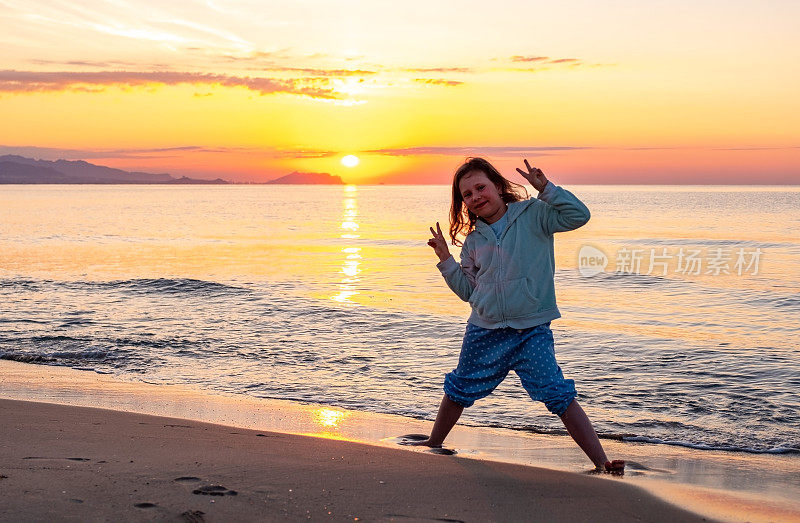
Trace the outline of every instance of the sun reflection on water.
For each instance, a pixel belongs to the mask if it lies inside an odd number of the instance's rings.
[[[341,423],[352,413],[327,407],[317,407],[315,408],[309,408],[311,426],[307,427],[312,430],[305,432],[301,432],[301,434],[308,436],[347,441],[351,441],[348,437],[342,433]]]
[[[360,247],[347,246],[340,250],[346,255],[342,261],[340,272],[346,276],[338,283],[339,291],[330,298],[341,303],[352,303],[351,298],[359,293],[356,289],[356,285],[360,280],[357,275],[361,272],[360,266],[362,257]],[[356,185],[348,185],[344,187],[343,212],[343,220],[340,227],[342,231],[340,237],[344,239],[357,239],[361,236],[355,233],[359,230],[358,217],[357,193],[358,189]]]
[[[323,430],[338,429],[341,422],[346,416],[346,412],[323,407],[322,408],[318,408],[313,411],[313,421],[320,426]]]

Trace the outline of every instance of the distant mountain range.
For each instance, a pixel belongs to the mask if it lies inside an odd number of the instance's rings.
[[[96,165],[80,160],[76,161],[60,160],[55,161],[37,160],[15,155],[0,156],[0,184],[226,184],[231,183],[221,179],[211,180],[194,179],[186,177],[176,178],[168,174],[156,174],[140,172],[132,172]]]
[[[50,161],[33,159],[15,155],[0,156],[0,184],[228,184],[232,182],[218,178],[214,180],[195,179],[186,177],[176,178],[167,173],[158,174],[139,172],[132,172],[96,165],[80,160],[75,161],[63,160]],[[271,184],[343,184],[342,178],[326,173],[302,172],[292,172],[292,173],[264,183]]]

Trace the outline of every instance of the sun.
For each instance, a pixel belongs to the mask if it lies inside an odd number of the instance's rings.
[[[350,154],[352,155],[347,155],[342,158],[341,161],[342,165],[343,165],[350,168],[354,167],[358,165],[360,161],[358,157],[354,155]]]

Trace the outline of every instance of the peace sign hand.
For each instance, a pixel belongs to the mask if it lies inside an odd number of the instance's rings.
[[[548,182],[548,181],[542,170],[531,166],[525,158],[524,162],[528,172],[526,172],[519,168],[516,169],[525,179],[529,181],[534,188],[539,192],[543,191]]]
[[[432,247],[441,261],[447,260],[450,256],[450,254],[447,242],[442,232],[438,222],[436,224],[436,232],[431,226],[430,231],[433,237],[428,240],[428,245]]]

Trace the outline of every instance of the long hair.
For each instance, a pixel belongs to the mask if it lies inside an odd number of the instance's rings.
[[[452,201],[450,213],[450,227],[449,234],[453,245],[461,246],[462,242],[456,238],[461,234],[465,236],[474,230],[478,216],[469,211],[464,203],[459,186],[461,179],[469,173],[476,171],[484,173],[492,184],[498,187],[502,200],[507,203],[520,201],[528,197],[527,190],[521,185],[510,181],[503,177],[496,168],[483,158],[475,157],[470,157],[457,169],[454,175],[452,186]]]

